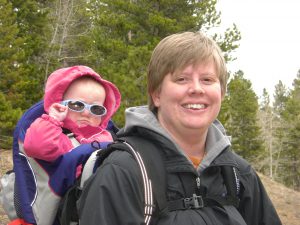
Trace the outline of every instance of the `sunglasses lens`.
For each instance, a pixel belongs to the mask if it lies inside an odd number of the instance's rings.
[[[85,107],[83,103],[78,101],[69,101],[67,105],[71,110],[81,112],[79,111],[83,111]]]
[[[100,116],[102,116],[106,114],[106,108],[104,106],[98,105],[93,105],[92,107],[91,105],[90,111],[94,114]]]

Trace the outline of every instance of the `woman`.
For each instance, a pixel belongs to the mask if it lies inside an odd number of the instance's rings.
[[[220,167],[225,164],[235,167],[239,171],[240,187],[239,195],[240,201],[238,208],[231,206],[215,206],[198,208],[176,209],[169,207],[169,211],[161,217],[154,213],[154,218],[150,224],[170,224],[177,225],[208,224],[212,225],[237,224],[259,225],[260,224],[273,225],[282,224],[258,176],[249,164],[230,150],[230,143],[221,124],[216,119],[221,107],[221,103],[226,91],[227,73],[224,59],[221,51],[215,42],[201,33],[186,32],[169,36],[162,40],[155,48],[151,58],[148,70],[148,90],[149,102],[148,107],[134,107],[126,110],[126,123],[119,135],[136,135],[146,137],[157,145],[165,157],[167,176],[167,198],[170,203],[187,197],[185,187],[189,185],[210,196],[222,196],[227,193]],[[91,224],[111,225],[130,224],[144,224],[143,211],[143,188],[140,174],[136,163],[127,152],[114,152],[104,163],[102,167],[88,183],[79,204],[81,223],[86,225]]]

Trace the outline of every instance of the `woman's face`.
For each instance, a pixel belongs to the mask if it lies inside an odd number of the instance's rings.
[[[206,132],[208,128],[218,115],[220,110],[222,97],[221,92],[221,86],[213,61],[208,62],[208,63],[196,65],[197,66],[189,65],[177,74],[167,74],[162,82],[161,89],[152,94],[153,101],[158,110],[158,119],[162,126],[169,132],[174,135],[187,134],[187,132],[196,131],[202,131]]]

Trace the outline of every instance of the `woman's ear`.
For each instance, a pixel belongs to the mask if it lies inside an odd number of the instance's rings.
[[[155,107],[159,107],[160,105],[160,92],[161,91],[158,90],[154,91],[152,94],[151,92],[151,97],[154,105]]]

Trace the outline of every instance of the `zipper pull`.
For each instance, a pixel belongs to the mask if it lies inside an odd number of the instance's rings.
[[[196,180],[196,184],[199,191],[200,189],[200,184],[201,186],[200,177],[197,177]]]

